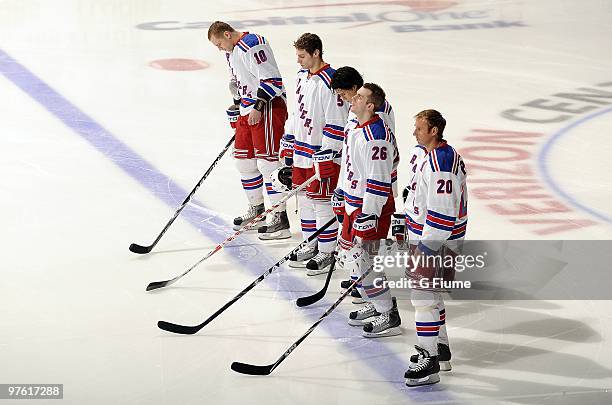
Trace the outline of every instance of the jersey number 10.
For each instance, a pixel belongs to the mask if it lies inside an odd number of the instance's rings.
[[[265,54],[264,50],[261,50],[253,54],[258,64],[260,64],[267,61],[267,57]]]

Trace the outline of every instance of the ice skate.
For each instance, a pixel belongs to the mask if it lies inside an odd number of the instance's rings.
[[[366,305],[360,309],[356,311],[350,312],[349,317],[349,322],[348,320],[349,325],[354,326],[362,326],[369,322],[372,318],[380,315],[380,313],[376,311],[375,306],[371,303],[366,303]]]
[[[233,219],[233,229],[238,230],[242,228],[246,224],[254,218],[261,214],[265,211],[264,205],[263,203],[256,205],[250,205],[245,213]],[[256,230],[257,228],[262,226],[264,222],[265,216],[260,222],[255,225],[252,229]]]
[[[290,227],[286,211],[282,211],[274,213],[272,218],[270,222],[263,226],[258,229],[259,239],[264,240],[278,240],[291,238]]]
[[[313,276],[321,274],[327,273],[331,264],[332,260],[332,253],[319,252],[311,259],[310,259],[306,265],[307,271],[307,276]]]
[[[401,320],[395,298],[392,298],[393,304],[390,310],[381,314],[373,320],[365,324],[363,328],[363,336],[370,338],[393,336],[401,334],[401,328],[400,330]]]
[[[444,344],[438,343],[437,348],[438,346],[438,360],[441,371],[451,371],[452,367],[450,362],[451,358],[451,353],[448,345]],[[415,354],[410,357],[410,363],[409,368],[414,368],[418,363],[420,354]]]
[[[428,351],[418,346],[415,346],[418,352],[418,362],[414,368],[410,368],[405,372],[406,384],[408,386],[416,386],[439,383],[440,379],[438,373],[440,369],[438,360],[438,356],[430,356]]]
[[[353,298],[351,302],[354,304],[362,304],[367,302],[367,301],[361,294],[357,288],[356,288],[351,291],[351,297]]]
[[[306,268],[307,261],[313,258],[318,252],[317,246],[308,244],[301,249],[296,252],[291,254],[289,260],[288,266],[294,268]]]

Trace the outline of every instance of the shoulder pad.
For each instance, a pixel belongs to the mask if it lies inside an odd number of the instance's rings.
[[[330,67],[326,67],[328,68],[324,69],[318,73],[317,74],[322,80],[329,89],[331,90],[331,82],[332,78],[335,73],[336,70]]]
[[[388,127],[384,123],[383,119],[379,119],[374,122],[370,124],[365,126],[362,130],[365,137],[367,141],[380,140],[384,140],[392,142],[392,136],[390,131]]]
[[[238,41],[237,45],[242,51],[246,52],[251,48],[258,45],[267,43],[264,37],[257,34],[250,33],[245,35]]]
[[[384,103],[384,104],[379,107],[375,112],[380,113],[384,113],[388,115],[390,115],[392,108],[390,104],[386,99]]]
[[[459,165],[459,156],[457,152],[448,144],[444,144],[444,145],[433,150],[429,155],[429,161],[432,171],[449,172],[457,174]]]

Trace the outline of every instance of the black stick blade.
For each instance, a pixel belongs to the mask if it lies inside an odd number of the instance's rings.
[[[324,286],[320,291],[312,295],[304,297],[301,297],[296,300],[296,304],[298,307],[302,307],[311,305],[322,299],[325,295],[327,291],[328,287],[330,283],[332,273],[335,268],[335,256],[334,256],[328,272]]]
[[[146,291],[149,291],[165,287],[166,286],[167,286],[170,280],[165,280],[167,281],[158,281],[149,283],[147,287],[146,286]]]
[[[129,246],[129,250],[133,252],[134,253],[141,254],[145,254],[149,253],[152,249],[152,246],[143,246],[133,243]]]
[[[304,297],[301,297],[296,300],[296,304],[298,307],[302,307],[311,305],[317,302],[325,296],[326,290],[322,290],[312,295]]]
[[[231,365],[231,369],[236,372],[243,374],[252,375],[268,375],[271,373],[273,365],[263,366],[252,365],[239,362],[233,362]]]
[[[180,334],[195,334],[200,330],[199,326],[190,326],[180,325],[164,321],[158,321],[157,326],[161,329],[170,332]]]

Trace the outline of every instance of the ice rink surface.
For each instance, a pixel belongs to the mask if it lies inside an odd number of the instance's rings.
[[[439,109],[448,120],[445,138],[462,153],[470,172],[470,239],[612,239],[612,183],[610,179],[612,144],[612,3],[608,1],[303,1],[210,2],[153,0],[61,1],[1,0],[0,7],[0,210],[3,215],[0,299],[0,383],[64,383],[64,404],[398,404],[411,403],[606,404],[612,402],[611,300],[448,301],[447,310],[454,369],[433,386],[408,389],[402,379],[415,343],[414,314],[410,301],[400,301],[403,335],[370,341],[346,324],[347,313],[357,307],[346,301],[268,377],[247,377],[229,370],[233,361],[270,365],[337,299],[344,272],[336,272],[325,300],[310,308],[296,308],[294,299],[319,290],[325,277],[306,277],[303,271],[282,267],[195,336],[172,335],[156,328],[157,320],[199,324],[295,246],[300,239],[293,199],[290,204],[294,239],[264,244],[251,234],[240,238],[168,289],[146,294],[145,285],[180,274],[233,232],[228,224],[247,205],[230,156],[226,156],[151,255],[137,256],[127,250],[131,242],[150,243],[231,136],[224,113],[229,100],[225,59],[205,38],[209,23],[218,19],[266,37],[272,45],[291,99],[297,66],[292,42],[304,32],[315,32],[323,38],[325,60],[335,67],[350,65],[384,88],[395,110],[400,153],[414,145],[412,115],[425,108]],[[409,175],[400,163],[399,184],[405,186]]]

